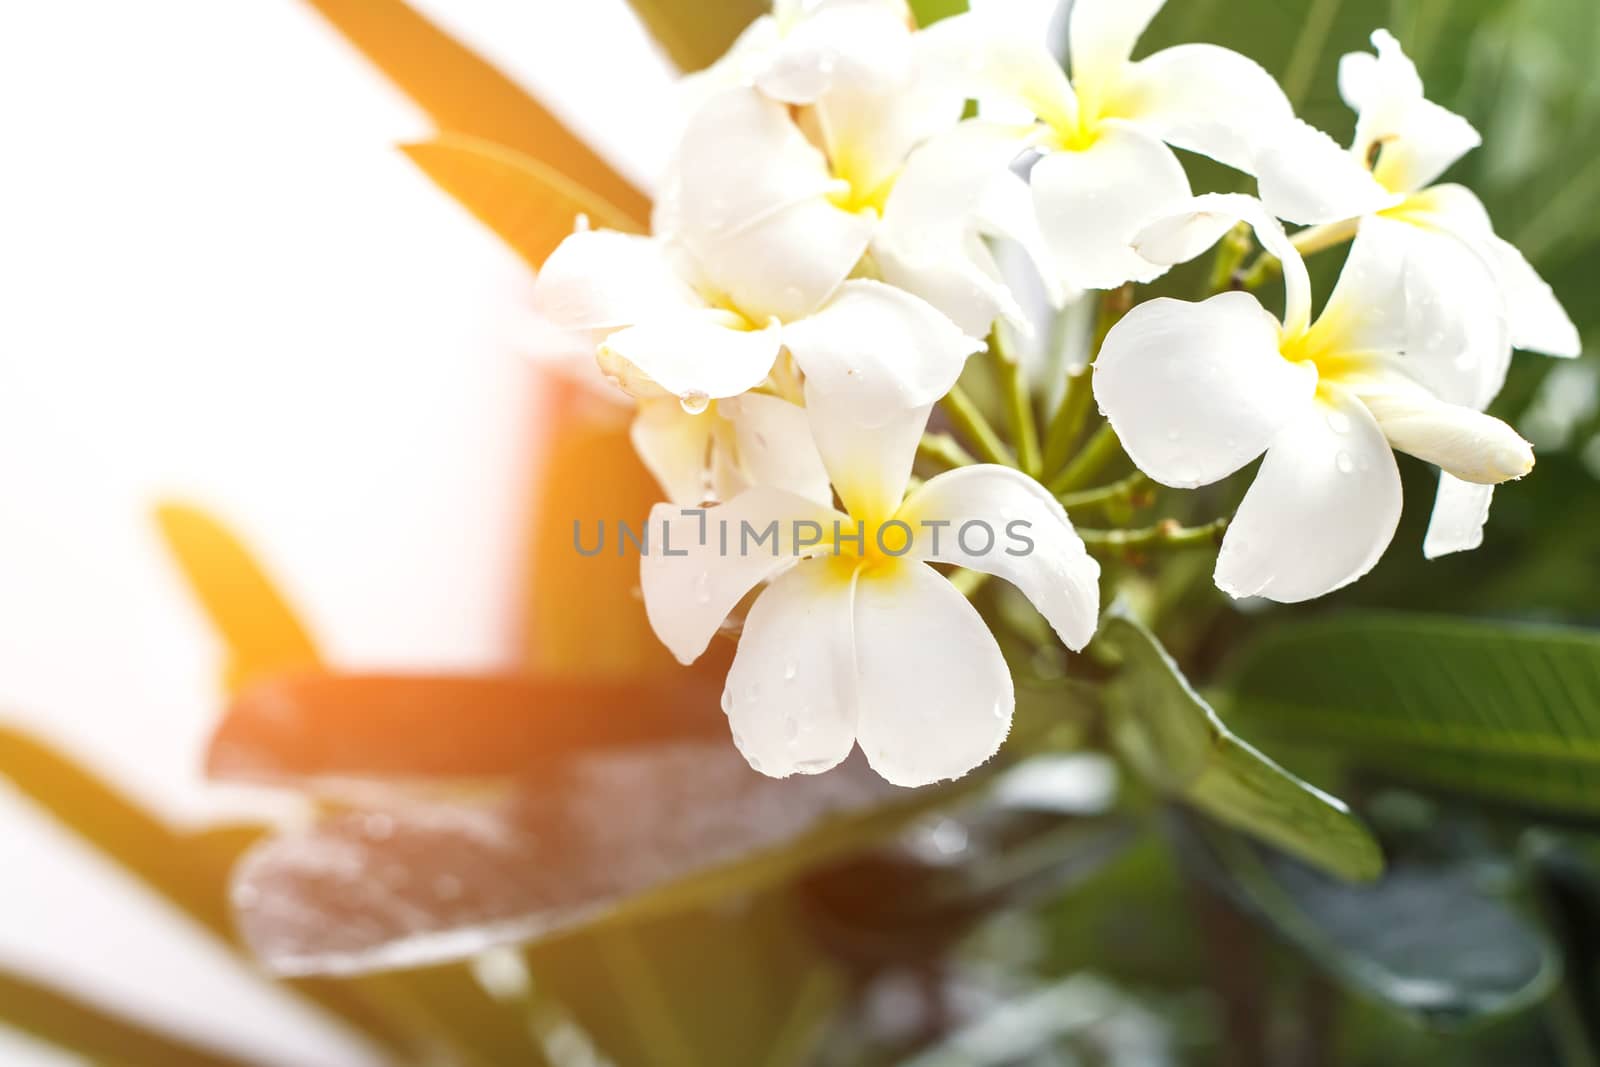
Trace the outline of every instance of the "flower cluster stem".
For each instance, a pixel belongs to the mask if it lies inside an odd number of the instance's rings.
[[[974,464],[978,461],[950,434],[926,434],[919,443],[917,453],[919,457],[934,463],[945,469],[954,469]]]
[[[1004,403],[1019,468],[1031,477],[1038,478],[1043,470],[1039,435],[1027,382],[1019,360],[1004,340],[1001,328],[997,327],[991,333],[989,341],[989,354]]]
[[[1062,398],[1047,428],[1041,469],[1046,472],[1058,472],[1065,465],[1089,415],[1093,400],[1090,370],[1086,369],[1067,378]]]
[[[940,402],[955,429],[973,446],[984,461],[1009,466],[1016,466],[1016,462],[1004,443],[973,400],[958,384]]]
[[[1058,499],[1067,511],[1095,508],[1110,510],[1124,506],[1131,508],[1150,486],[1150,478],[1141,471],[1136,471],[1126,477],[1108,485],[1082,491],[1059,494]]]
[[[1359,219],[1351,219],[1304,229],[1291,236],[1291,242],[1302,256],[1310,256],[1352,240],[1359,229]],[[1275,255],[1262,251],[1242,273],[1240,283],[1246,289],[1255,289],[1278,275],[1281,271],[1281,263]]]
[[[1060,496],[1080,489],[1092,483],[1093,479],[1109,464],[1122,454],[1121,445],[1112,427],[1108,423],[1102,425],[1088,440],[1071,462],[1050,482],[1048,488],[1053,495]]]
[[[1118,555],[1147,550],[1178,549],[1215,546],[1220,543],[1229,523],[1228,519],[1222,518],[1198,527],[1185,527],[1176,520],[1168,519],[1149,527],[1129,530],[1096,530],[1078,529],[1079,534],[1092,554]]]

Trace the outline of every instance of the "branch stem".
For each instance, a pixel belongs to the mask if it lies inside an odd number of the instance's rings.
[[[1018,358],[1006,343],[1000,327],[996,327],[991,333],[989,341],[989,355],[1005,407],[1012,440],[1020,469],[1031,477],[1038,478],[1042,473],[1042,459],[1039,435],[1027,381]]]
[[[1140,550],[1172,550],[1202,547],[1213,547],[1219,544],[1230,520],[1224,518],[1196,527],[1185,527],[1176,520],[1168,519],[1148,528],[1128,530],[1077,530],[1090,552],[1103,555],[1117,555]]]
[[[939,402],[956,429],[986,462],[1015,467],[1017,462],[982,412],[967,393],[958,384]]]
[[[1102,425],[1089,439],[1084,446],[1072,460],[1048,486],[1050,492],[1058,497],[1089,485],[1102,469],[1121,455],[1122,451],[1120,443],[1109,423]]]

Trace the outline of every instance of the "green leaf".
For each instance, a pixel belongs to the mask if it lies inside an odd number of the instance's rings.
[[[514,82],[438,28],[402,0],[306,0],[444,131],[484,140],[537,159],[637,220],[649,219],[649,199]]]
[[[604,682],[512,677],[347,675],[286,677],[252,687],[235,700],[209,746],[208,773],[220,779],[299,785],[322,779],[494,778],[530,774],[581,751],[697,738],[727,741],[726,719],[718,709],[719,683],[687,671],[669,688],[645,680]]]
[[[494,232],[535,271],[563,239],[574,231],[577,218],[583,215],[598,227],[627,231],[639,229],[625,213],[538,160],[492,142],[457,134],[446,134],[429,141],[402,146],[402,151],[434,182]]]
[[[1114,608],[1103,621],[1098,642],[1118,659],[1121,666],[1104,691],[1113,739],[1136,769],[1162,789],[1214,817],[1284,849],[1340,877],[1355,881],[1372,880],[1383,870],[1382,854],[1368,830],[1341,802],[1303,782],[1230,733],[1203,699],[1195,692],[1155,636],[1124,612]]]
[[[1552,944],[1493,892],[1498,872],[1469,858],[1396,856],[1381,881],[1366,887],[1336,882],[1284,855],[1268,852],[1222,829],[1194,824],[1182,839],[1189,859],[1240,908],[1261,919],[1343,985],[1437,1029],[1457,1028],[1485,1017],[1512,1014],[1547,996],[1559,980],[1560,964]]]
[[[630,0],[631,6],[675,64],[683,71],[696,71],[709,66],[724,54],[741,32],[756,18],[769,12],[772,6],[765,0]]]
[[[576,753],[544,768],[510,797],[432,802],[415,795],[397,796],[381,810],[347,811],[260,845],[242,863],[236,880],[245,901],[237,917],[244,938],[268,966],[284,974],[345,974],[464,958],[492,947],[532,941],[596,923],[673,912],[732,894],[765,888],[894,833],[908,821],[982,783],[909,792],[889,787],[857,757],[825,774],[774,780],[753,771],[725,737],[712,741],[687,740]]]
[[[124,1067],[249,1067],[248,1062],[190,1044],[35,979],[0,971],[0,1022],[89,1060]]]
[[[1589,814],[1600,812],[1600,634],[1582,630],[1391,615],[1347,614],[1328,619],[1273,627],[1245,649],[1225,680],[1229,719],[1263,736],[1339,752],[1349,764],[1377,769],[1402,780],[1544,809]]]
[[[965,12],[969,7],[968,0],[910,0],[910,4],[916,23],[919,27],[925,27],[945,18]]]

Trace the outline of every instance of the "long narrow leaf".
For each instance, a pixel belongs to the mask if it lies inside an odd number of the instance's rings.
[[[539,159],[636,219],[648,218],[648,199],[540,104],[500,72],[400,0],[306,0],[444,130],[480,138]]]
[[[576,220],[582,215],[598,226],[623,230],[637,230],[638,224],[625,213],[538,160],[492,142],[457,134],[446,134],[429,141],[402,146],[402,151],[431,179],[494,232],[535,270],[575,227]]]
[[[708,66],[721,56],[750,22],[771,9],[766,0],[630,0],[631,6],[681,71],[695,71]]]

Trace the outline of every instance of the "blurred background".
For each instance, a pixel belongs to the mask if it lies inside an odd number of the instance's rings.
[[[888,854],[816,876],[797,904],[784,893],[725,899],[622,944],[556,946],[544,961],[491,953],[472,970],[473,993],[442,972],[384,1003],[462,1009],[455,1022],[401,1057],[360,1016],[277,984],[203,928],[213,897],[184,915],[106,853],[144,824],[17,739],[40,739],[176,834],[163,878],[200,896],[222,892],[207,829],[247,819],[304,823],[303,801],[205,778],[206,745],[226,704],[227,650],[163,542],[156,505],[181,499],[223,518],[273,578],[331,666],[360,671],[487,673],[526,663],[527,540],[541,477],[541,379],[529,365],[528,267],[394,148],[430,135],[436,124],[307,3],[59,0],[0,7],[0,670],[1,777],[0,877],[0,970],[23,978],[0,982],[0,1063],[253,1064],[344,1067],[398,1063],[577,1063],[1340,1064],[1576,1062],[1548,1016],[1447,1033],[1397,1017],[1246,935],[1223,904],[1195,904],[1158,839],[1117,826],[1073,827],[1082,848],[1025,872],[1028,891],[1000,900],[963,883],[955,905],[902,910],[901,877],[920,885],[957,853],[1000,855],[1015,826],[924,818]],[[1592,346],[1600,326],[1600,139],[1600,8],[1582,0],[1173,0],[1140,50],[1203,39],[1239,49],[1277,72],[1307,119],[1346,141],[1353,121],[1336,94],[1335,61],[1380,25],[1393,29],[1422,69],[1430,97],[1470,117],[1486,141],[1456,172],[1551,282]],[[1419,506],[1381,569],[1336,604],[1595,626],[1600,620],[1600,362],[1565,364],[1521,356],[1500,410],[1539,447],[1539,474],[1500,493],[1484,551],[1422,567]],[[412,6],[508,76],[646,192],[669,146],[676,65],[635,14],[672,6],[609,0],[412,0]],[[1116,772],[1086,756],[1055,773],[1052,800],[1022,806],[1101,814]],[[727,1047],[706,1047],[682,995],[698,986],[745,1026]],[[1260,620],[1231,616],[1186,643],[1187,661],[1214,667]],[[1230,982],[1272,990],[1255,1003],[1266,1059],[1238,1055]],[[1447,820],[1424,799],[1402,794],[1384,809],[1400,829]],[[96,835],[40,805],[49,795],[82,802]],[[699,9],[736,29],[752,5],[723,2]],[[528,992],[529,969],[573,995],[548,1002]],[[1492,922],[1483,935],[1488,972],[1507,960]],[[1431,500],[1431,484],[1408,469],[1408,502]],[[627,962],[640,951],[656,963],[654,986]],[[730,935],[762,953],[723,959]],[[955,950],[958,968],[926,967],[930,954]],[[1585,1009],[1555,1014],[1581,1032]]]

